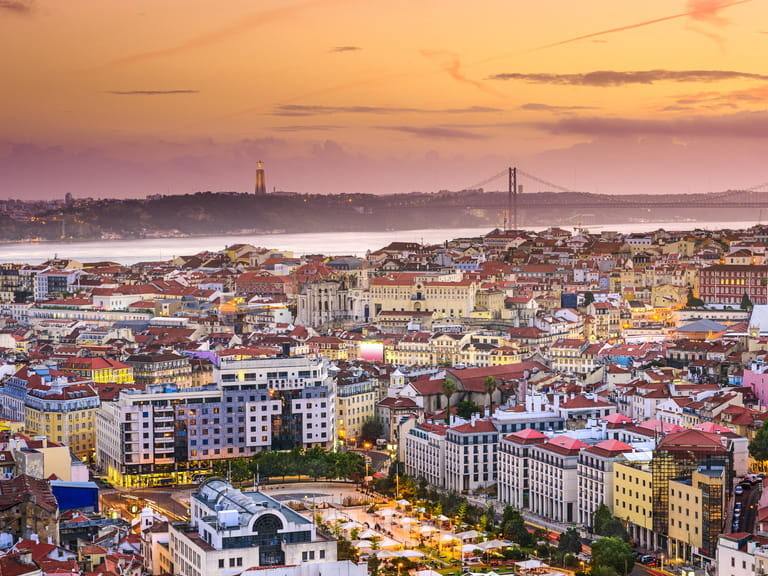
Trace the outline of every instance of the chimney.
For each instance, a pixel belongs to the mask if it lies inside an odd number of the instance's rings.
[[[27,549],[28,550],[23,550],[17,553],[18,562],[24,565],[29,565],[33,564],[32,551]]]

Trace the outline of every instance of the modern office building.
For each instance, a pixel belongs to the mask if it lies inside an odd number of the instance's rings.
[[[322,532],[313,522],[276,500],[261,492],[241,492],[219,478],[213,478],[206,481],[190,498],[190,522],[171,523],[169,534],[169,549],[173,564],[173,573],[182,576],[205,576],[211,574],[229,576],[253,569],[259,573],[271,567],[280,567],[279,574],[287,576],[318,576],[322,574],[341,574],[353,576],[366,576],[367,565],[337,560],[337,543],[331,536]]]

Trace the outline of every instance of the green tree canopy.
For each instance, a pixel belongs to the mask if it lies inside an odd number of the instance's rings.
[[[740,306],[741,311],[742,310],[750,310],[753,308],[753,304],[746,291],[743,295]]]
[[[750,442],[748,448],[750,454],[755,460],[760,461],[768,460],[768,419],[766,419],[761,426],[754,438]]]
[[[360,435],[360,439],[364,442],[370,442],[372,445],[376,440],[384,435],[384,429],[380,420],[374,417],[372,417],[367,419],[362,425]]]
[[[689,286],[688,289],[688,294],[686,304],[686,308],[694,308],[703,307],[705,304],[705,302],[699,298],[694,297],[693,288]]]
[[[491,416],[493,412],[493,395],[497,389],[498,385],[496,379],[492,376],[488,376],[484,383],[484,392],[488,395],[490,411]]]
[[[610,509],[602,502],[593,513],[592,530],[594,534],[602,535],[604,525],[613,518]]]
[[[521,513],[510,506],[506,506],[503,512],[501,524],[501,529],[504,537],[509,538],[521,547],[530,547],[533,543],[533,537],[526,527],[524,519]]]
[[[633,551],[629,544],[620,538],[612,537],[603,537],[592,544],[593,568],[606,567],[610,567],[619,574],[629,574],[633,567],[635,562],[635,556]]]
[[[593,292],[589,291],[587,291],[584,295],[583,302],[583,306],[588,306],[595,301],[595,298]]]
[[[442,383],[441,388],[443,395],[447,398],[446,411],[446,416],[445,418],[446,424],[450,424],[450,418],[451,408],[450,406],[451,398],[456,391],[457,386],[455,382],[449,378],[445,378],[444,382]]]
[[[578,554],[581,550],[581,541],[578,533],[575,528],[569,528],[569,529],[561,533],[558,540],[558,550],[564,554]]]
[[[456,405],[456,415],[463,419],[467,420],[471,419],[472,415],[476,413],[480,413],[480,409],[474,402],[467,400],[463,400]]]

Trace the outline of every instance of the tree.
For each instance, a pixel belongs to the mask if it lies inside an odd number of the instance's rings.
[[[456,415],[463,419],[467,420],[471,419],[473,413],[480,413],[480,409],[474,402],[467,400],[463,400],[456,405]]]
[[[768,419],[766,419],[761,426],[755,436],[750,442],[748,446],[749,454],[757,461],[763,461],[768,460]]]
[[[692,308],[703,307],[705,304],[705,302],[699,298],[694,297],[693,288],[689,286],[688,289],[688,294],[686,304],[686,308]]]
[[[629,544],[620,538],[610,537],[603,537],[592,544],[593,569],[601,567],[609,567],[621,574],[628,574],[633,568],[635,561],[635,556],[633,551]]]
[[[489,413],[492,417],[493,411],[493,395],[497,389],[498,385],[496,379],[492,376],[488,376],[484,383],[484,392],[488,395],[489,401],[490,411]]]
[[[577,554],[581,552],[582,547],[579,535],[575,528],[569,528],[569,529],[561,533],[558,540],[558,550],[564,554]]]
[[[602,535],[603,533],[604,525],[611,520],[612,516],[609,508],[603,503],[601,503],[593,514],[592,531],[595,534]]]
[[[750,310],[753,308],[753,304],[746,291],[743,295],[740,306],[741,311],[742,310]]]
[[[526,527],[524,519],[521,513],[510,506],[506,506],[503,512],[502,519],[502,532],[505,537],[512,540],[521,547],[527,547],[531,545],[533,541],[533,537]]]
[[[370,417],[362,425],[360,434],[360,438],[365,442],[369,442],[372,444],[379,438],[383,437],[384,431],[381,421],[374,417]]]
[[[445,417],[446,424],[450,424],[450,416],[451,408],[450,406],[451,398],[456,391],[457,386],[455,382],[449,378],[445,378],[444,382],[442,383],[441,388],[443,395],[447,398],[446,415],[446,419]]]
[[[583,306],[586,307],[588,306],[595,301],[595,299],[594,295],[591,291],[587,291],[584,295],[583,302]]]

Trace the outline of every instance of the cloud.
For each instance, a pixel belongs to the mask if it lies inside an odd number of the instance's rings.
[[[458,54],[449,51],[424,49],[420,51],[422,55],[433,60],[438,60],[442,68],[448,75],[459,83],[472,86],[486,93],[501,97],[503,96],[501,93],[486,85],[480,81],[472,79],[466,76],[461,69],[461,63]]]
[[[28,14],[32,12],[34,7],[34,0],[0,0],[0,11],[12,12],[18,14]]]
[[[696,22],[703,22],[711,24],[723,25],[728,22],[718,15],[719,11],[729,7],[750,2],[752,0],[739,0],[728,2],[717,0],[688,0],[685,12],[662,17],[586,34],[562,40],[540,46],[536,50],[547,49],[583,40],[647,26],[676,19],[690,18]]]
[[[334,114],[364,114],[383,115],[408,113],[449,114],[480,113],[501,112],[501,109],[481,106],[472,106],[463,108],[447,109],[426,109],[403,107],[350,106],[299,105],[286,104],[277,106],[272,115],[297,117]]]
[[[406,126],[380,126],[381,129],[397,131],[423,138],[444,140],[451,139],[459,139],[472,140],[485,139],[486,136],[465,130],[442,126],[428,126],[424,127]]]
[[[110,62],[106,66],[122,66],[163,57],[173,56],[191,50],[206,47],[230,40],[236,35],[240,35],[273,22],[288,19],[302,13],[308,9],[319,7],[338,0],[309,0],[292,6],[286,6],[262,11],[248,16],[206,34],[198,35],[184,42],[165,48],[137,53]]]
[[[356,46],[335,46],[329,50],[329,52],[334,53],[357,51],[361,50],[363,48]]]
[[[147,96],[162,95],[196,94],[200,91],[198,90],[178,89],[176,90],[142,90],[120,91],[107,91],[106,93],[114,95],[143,95]]]
[[[575,105],[569,106],[560,106],[541,103],[527,103],[519,107],[521,110],[534,111],[547,111],[555,113],[563,113],[584,110],[596,109],[596,107],[590,106],[579,106]]]
[[[292,132],[315,131],[328,131],[338,129],[342,126],[334,125],[287,125],[285,126],[278,126],[271,128],[275,131],[282,132]]]
[[[670,70],[659,69],[643,71],[617,71],[605,70],[574,74],[526,73],[502,73],[493,75],[488,78],[495,80],[517,80],[532,83],[542,84],[610,87],[634,84],[653,84],[657,82],[713,82],[740,79],[749,79],[768,80],[768,75],[744,72],[721,70]]]
[[[617,137],[635,137],[643,135],[680,136],[726,139],[740,138],[755,139],[768,139],[768,112],[756,112],[714,116],[691,116],[674,119],[635,119],[600,117],[567,118],[553,122],[528,123],[529,125],[556,135],[606,136]]]

